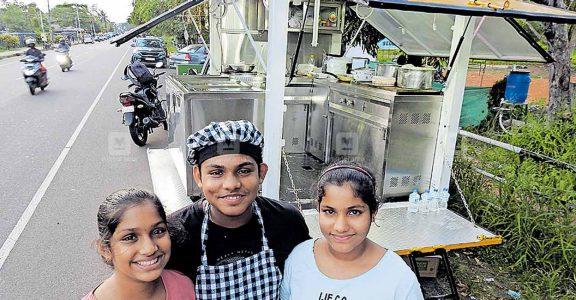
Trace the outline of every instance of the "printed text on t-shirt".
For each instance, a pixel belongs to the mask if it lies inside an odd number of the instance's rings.
[[[327,293],[321,292],[319,296],[318,300],[346,300],[348,299],[344,296],[339,295],[330,293]]]

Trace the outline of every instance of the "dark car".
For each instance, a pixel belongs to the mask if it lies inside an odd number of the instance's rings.
[[[137,38],[132,45],[134,47],[131,62],[138,60],[148,66],[155,66],[157,62],[161,62],[163,65],[163,67],[167,67],[167,63],[166,50],[163,41],[158,38]]]
[[[194,45],[189,45],[173,53],[170,57],[170,62],[169,60],[170,67],[175,67],[176,64],[204,64],[206,60],[208,54],[206,48],[201,44],[192,44]]]

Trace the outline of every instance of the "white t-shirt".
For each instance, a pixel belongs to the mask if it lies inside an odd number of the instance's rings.
[[[286,261],[280,299],[285,300],[373,300],[422,300],[423,296],[419,284],[415,275],[405,262],[396,254],[392,251],[387,251],[378,264],[365,273],[354,278],[342,280],[329,278],[320,271],[315,262],[313,250],[314,240],[307,240],[298,245],[292,252]]]

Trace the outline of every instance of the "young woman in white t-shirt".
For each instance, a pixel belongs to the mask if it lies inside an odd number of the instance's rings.
[[[318,179],[317,190],[317,197],[319,212],[319,226],[324,238],[303,242],[294,249],[286,262],[281,290],[281,300],[297,299],[342,300],[424,299],[420,287],[414,273],[399,256],[367,238],[370,227],[377,213],[378,203],[375,193],[375,177],[369,170],[352,162],[340,161],[325,168]]]

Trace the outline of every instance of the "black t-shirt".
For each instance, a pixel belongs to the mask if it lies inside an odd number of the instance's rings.
[[[209,221],[207,233],[208,237],[206,242],[207,256],[209,265],[224,265],[255,254],[262,250],[262,244],[261,239],[255,240],[254,238],[257,233],[262,231],[255,214],[250,221],[250,222],[238,228],[225,228]]]
[[[307,226],[301,213],[292,205],[263,197],[257,197],[256,201],[261,211],[269,246],[273,251],[279,268],[283,273],[284,263],[293,248],[300,243],[310,238]],[[218,265],[228,263],[241,257],[246,257],[259,252],[262,247],[262,230],[254,214],[252,218],[246,225],[232,229],[222,227],[210,222],[207,230],[208,238],[206,246],[209,265]],[[197,269],[200,264],[201,256],[201,229],[204,213],[201,200],[175,212],[168,217],[170,223],[176,224],[184,234],[183,241],[177,237],[173,238],[171,258],[166,268],[177,270],[185,274],[195,282]]]

